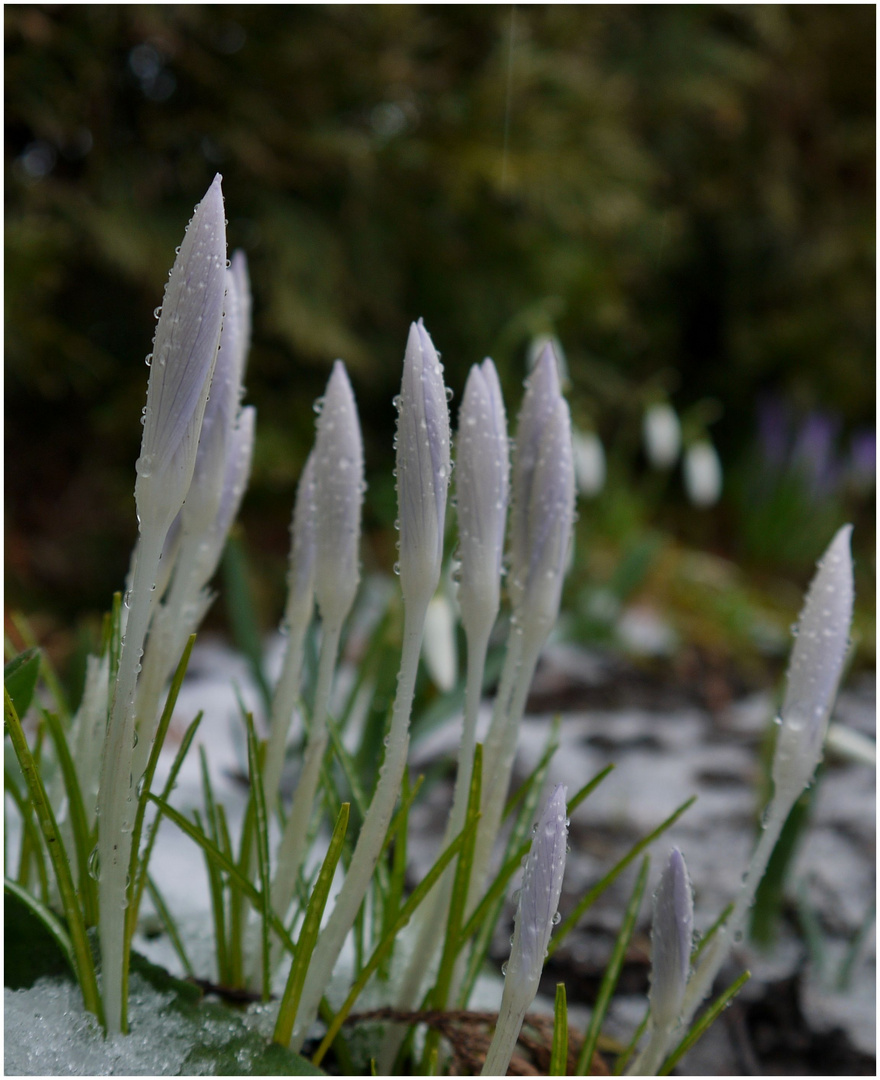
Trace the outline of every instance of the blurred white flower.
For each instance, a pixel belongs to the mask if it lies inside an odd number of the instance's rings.
[[[437,688],[444,692],[452,691],[457,679],[458,663],[455,627],[455,612],[448,598],[441,592],[435,595],[429,603],[425,619],[422,653],[429,673]]]
[[[710,507],[718,501],[722,488],[722,467],[716,450],[708,440],[700,440],[690,445],[686,450],[683,463],[683,469],[685,488],[691,502],[697,507]]]
[[[602,441],[594,431],[584,432],[576,430],[573,433],[573,446],[575,473],[578,491],[584,497],[593,497],[599,494],[605,485],[606,475],[606,459]]]
[[[661,469],[670,468],[678,458],[681,445],[681,425],[675,410],[667,403],[657,403],[647,408],[643,420],[643,436],[646,454],[649,462],[654,468]]]

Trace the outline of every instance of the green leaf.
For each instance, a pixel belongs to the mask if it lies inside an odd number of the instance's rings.
[[[557,983],[554,1006],[554,1023],[551,1053],[548,1075],[567,1075],[568,1043],[568,1027],[566,989],[564,983]]]
[[[693,1046],[711,1025],[750,977],[750,972],[746,971],[718,997],[694,1025],[667,1059],[657,1074],[661,1076],[669,1074],[679,1061]]]
[[[4,669],[4,681],[19,717],[24,717],[32,702],[40,669],[40,650],[35,647],[26,650],[7,663]]]
[[[4,882],[4,985],[12,990],[30,988],[39,977],[75,973],[75,965],[71,941],[62,921],[48,908],[33,897],[16,883],[7,878]]]

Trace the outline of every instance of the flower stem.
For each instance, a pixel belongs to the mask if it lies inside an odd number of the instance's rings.
[[[164,530],[142,530],[130,591],[130,602],[105,743],[98,800],[99,818],[98,852],[99,856],[99,937],[101,946],[103,991],[108,1035],[127,1030],[126,1003],[123,999],[127,961],[125,946],[125,907],[127,900],[127,882],[135,808],[132,768],[135,729],[134,700],[141,659],[152,612],[152,590],[158,574],[164,539]]]
[[[378,784],[368,810],[342,887],[329,920],[322,932],[312,957],[302,997],[292,1044],[293,1049],[299,1050],[317,1013],[319,1003],[329,981],[343,945],[365,896],[380,856],[397,797],[406,763],[409,740],[409,724],[427,607],[427,597],[405,607],[403,647],[396,694],[384,763],[380,769]]]

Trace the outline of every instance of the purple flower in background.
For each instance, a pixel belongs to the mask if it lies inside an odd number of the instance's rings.
[[[815,410],[808,414],[796,437],[791,455],[791,467],[800,472],[807,482],[810,493],[815,497],[827,496],[833,492],[839,479],[840,469],[835,459],[834,446],[840,426],[838,419],[821,410]]]

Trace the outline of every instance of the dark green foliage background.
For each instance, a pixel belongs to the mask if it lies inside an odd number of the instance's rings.
[[[132,491],[153,321],[176,244],[215,171],[223,173],[231,244],[249,254],[255,298],[255,331],[246,398],[258,407],[258,444],[243,528],[266,573],[266,618],[277,619],[293,488],[312,437],[312,406],[337,355],[347,361],[362,412],[370,485],[366,565],[393,562],[392,409],[408,322],[422,315],[447,364],[447,380],[460,400],[468,365],[491,353],[515,409],[529,337],[553,329],[569,354],[574,417],[595,423],[613,451],[646,384],[664,381],[680,408],[708,396],[724,404],[713,434],[727,469],[746,459],[759,393],[777,391],[804,410],[820,405],[840,415],[845,433],[874,422],[875,12],[873,6],[381,6],[6,6],[6,395],[8,599],[30,610],[49,606],[61,620],[104,606],[124,575],[135,528]],[[742,557],[736,513],[725,500],[697,539],[731,557]],[[52,168],[33,176],[34,145]]]

